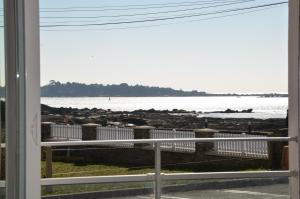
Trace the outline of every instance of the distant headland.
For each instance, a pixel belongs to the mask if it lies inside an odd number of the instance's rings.
[[[272,93],[264,94],[219,94],[209,93],[202,91],[192,90],[194,91],[187,91],[172,89],[174,88],[157,87],[138,85],[129,85],[125,83],[108,85],[98,84],[88,84],[73,82],[62,83],[58,81],[51,80],[47,85],[41,87],[41,96],[44,97],[182,97],[205,96],[249,96],[272,97],[286,97],[289,95],[285,94]]]

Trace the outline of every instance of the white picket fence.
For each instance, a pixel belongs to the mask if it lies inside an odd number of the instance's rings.
[[[97,140],[133,140],[134,138],[134,130],[131,128],[125,128],[107,127],[98,127],[97,130]],[[119,144],[110,144],[110,146],[125,148],[133,148],[134,146],[134,144],[130,143],[123,143]]]
[[[228,156],[239,157],[245,157],[252,158],[267,159],[268,157],[268,145],[267,141],[222,141],[220,142],[216,142],[214,145],[214,152],[218,155]],[[216,138],[229,138],[250,137],[265,137],[267,136],[259,135],[252,135],[243,133],[241,134],[233,134],[229,133],[225,132],[227,133],[215,133],[214,136]]]
[[[53,124],[51,127],[51,137],[53,137],[55,139],[59,139],[64,138],[62,139],[77,140],[81,140],[82,138],[82,127],[79,125],[65,125]]]
[[[175,130],[166,130],[154,129],[150,131],[150,139],[162,139],[181,138],[195,138],[195,133],[191,131],[178,131],[174,129]],[[161,147],[162,150],[166,151],[183,152],[190,153],[194,153],[195,151],[195,142],[162,142]]]
[[[233,157],[244,157],[251,158],[268,159],[268,143],[265,141],[221,141],[219,142],[215,142],[213,151],[209,154],[215,155],[219,155]],[[102,127],[97,127],[97,140],[130,140],[134,139],[134,130],[130,128]],[[82,140],[82,129],[80,125],[63,125],[53,124],[51,130],[51,137],[58,139]],[[195,133],[192,131],[172,130],[154,129],[150,131],[150,139],[159,139],[182,138],[195,138]],[[163,151],[179,152],[188,153],[194,153],[196,148],[194,142],[164,142],[160,145]],[[215,138],[251,137],[266,137],[262,135],[239,134],[227,132],[222,132],[213,134]],[[125,143],[123,144],[110,144],[110,146],[121,148],[133,148],[135,144],[129,143]]]

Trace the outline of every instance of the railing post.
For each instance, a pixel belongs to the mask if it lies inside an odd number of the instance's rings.
[[[50,147],[45,147],[46,159],[46,178],[52,178],[52,148]]]
[[[134,128],[134,139],[150,139],[150,131],[155,128],[151,126],[138,126]],[[140,148],[147,147],[151,146],[151,144],[145,143],[135,143],[134,146],[136,148]]]
[[[241,141],[241,152],[242,156],[246,155],[246,142],[248,141]],[[242,137],[246,137],[246,133],[242,133],[241,136]]]
[[[172,133],[172,138],[175,139],[176,137],[175,133],[176,135],[176,129],[173,129],[172,131],[173,135]],[[176,149],[176,142],[172,142],[171,145],[172,143],[172,150],[175,151]]]
[[[155,143],[155,191],[155,199],[160,199],[161,195],[161,189],[162,191],[161,182],[161,156],[160,143]]]
[[[196,142],[195,144],[196,150],[196,154],[199,155],[204,155],[204,153],[213,149],[214,148],[214,144],[213,142],[209,143],[210,142],[205,143],[201,142]],[[219,132],[218,131],[211,129],[205,128],[207,129],[196,129],[194,130],[195,136],[195,138],[213,138],[215,133]]]
[[[41,138],[42,142],[44,142],[51,138],[52,137],[51,132],[51,126],[55,123],[51,122],[42,122],[41,125]]]
[[[53,158],[52,157],[52,148],[50,147],[45,147],[46,161],[46,174],[45,172],[46,178],[52,178],[53,171],[52,162]],[[47,192],[51,192],[53,191],[52,186],[47,186],[46,188]]]
[[[87,123],[89,124],[83,124],[82,127],[82,139],[83,141],[92,140],[97,140],[97,127],[101,126],[100,125],[92,123]]]

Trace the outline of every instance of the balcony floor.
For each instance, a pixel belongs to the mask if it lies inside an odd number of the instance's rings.
[[[247,199],[272,199],[279,198],[277,199],[289,198],[288,184],[277,184],[279,185],[264,186],[260,186],[230,189],[215,190],[195,191],[181,192],[164,194],[161,198],[164,199],[242,199],[240,198]],[[151,194],[146,196],[140,196],[134,197],[140,199],[152,199],[154,198]],[[117,198],[120,199],[132,199],[132,197],[127,197],[125,198]]]

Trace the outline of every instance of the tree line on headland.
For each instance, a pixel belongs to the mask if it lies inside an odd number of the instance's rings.
[[[88,84],[73,82],[62,83],[58,81],[51,80],[47,85],[41,87],[41,96],[44,97],[176,97],[174,96],[181,97],[204,96],[250,96],[273,97],[287,97],[287,94],[279,94],[275,93],[263,94],[214,94],[196,90],[190,91],[177,90],[172,88],[157,87],[138,85],[129,85],[125,83],[108,85],[98,84]],[[0,87],[0,96],[4,96],[5,91],[3,87]]]
[[[131,86],[125,83],[109,85],[97,84],[86,84],[73,82],[61,83],[62,82],[52,80],[50,83],[42,87],[42,96],[47,97],[81,97],[85,96],[86,97],[145,97],[168,96],[204,96],[207,94],[206,92],[190,91],[177,90],[170,88],[153,87],[147,86],[137,85]]]

